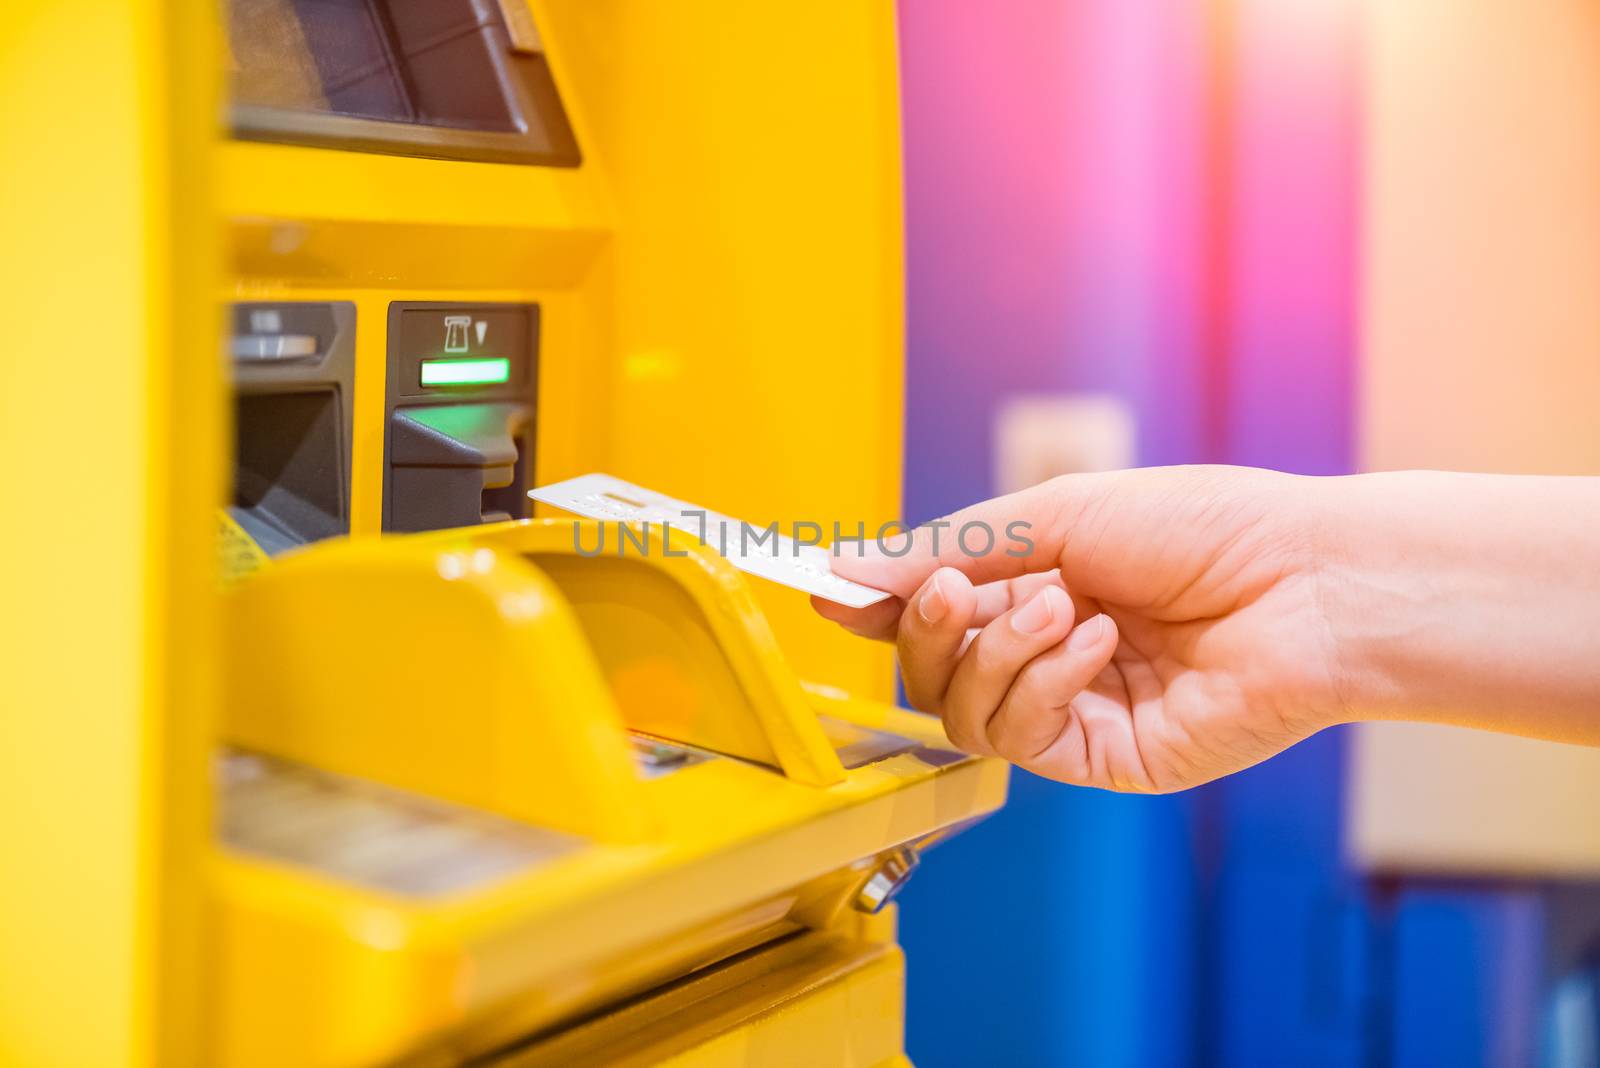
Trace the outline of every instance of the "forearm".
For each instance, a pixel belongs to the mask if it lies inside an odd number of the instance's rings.
[[[1329,480],[1313,506],[1318,552],[1323,562],[1318,577],[1345,718],[1424,719],[1600,745],[1600,479],[1407,472]]]

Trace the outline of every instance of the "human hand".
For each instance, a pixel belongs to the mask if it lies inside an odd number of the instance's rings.
[[[941,716],[952,743],[972,753],[999,755],[1035,773],[1061,781],[1122,791],[1167,792],[1191,787],[1259,762],[1343,717],[1333,638],[1323,619],[1318,526],[1306,479],[1247,468],[1185,467],[1067,476],[969,508],[915,532],[904,555],[890,556],[869,542],[861,556],[846,548],[833,558],[835,573],[895,593],[895,598],[858,611],[813,598],[818,613],[868,637],[896,641],[908,701],[915,707]],[[995,536],[991,552],[968,556],[956,535],[970,523],[984,523]],[[1031,548],[1007,539],[1008,525],[1021,522]]]

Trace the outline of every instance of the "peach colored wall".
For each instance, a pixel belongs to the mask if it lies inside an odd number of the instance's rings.
[[[1600,473],[1600,4],[1570,0],[1368,0],[1363,328],[1358,455],[1366,469],[1435,468],[1513,472]],[[1393,724],[1361,727],[1352,752],[1348,845],[1358,862],[1391,869],[1509,873],[1600,872],[1600,752],[1436,727]]]
[[[1600,473],[1600,58],[1600,4],[1570,0],[1371,0],[1368,38],[1365,335],[1360,456],[1369,469],[1428,467],[1516,472]]]

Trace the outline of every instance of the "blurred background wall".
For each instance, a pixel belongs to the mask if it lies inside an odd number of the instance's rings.
[[[1320,474],[1410,466],[1600,473],[1600,5],[1570,1],[1350,0],[1053,0],[1047,3],[905,0],[900,4],[908,219],[907,518],[919,521],[1056,471],[1138,463],[1229,462]],[[919,1064],[1275,1064],[1388,1065],[1594,1063],[1594,972],[1600,909],[1600,759],[1592,752],[1402,728],[1399,733],[1328,731],[1262,767],[1177,797],[1122,797],[1052,785],[1015,772],[1012,803],[984,826],[935,850],[902,899],[910,972],[910,1053]],[[1491,836],[1466,799],[1500,820]],[[1537,829],[1547,846],[1516,851]]]

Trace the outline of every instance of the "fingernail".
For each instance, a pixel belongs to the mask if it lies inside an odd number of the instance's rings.
[[[948,602],[942,591],[937,572],[918,601],[918,613],[926,623],[935,624],[945,617],[948,611]]]
[[[1067,642],[1068,651],[1085,652],[1099,643],[1106,629],[1106,618],[1104,614],[1099,614],[1086,621],[1075,629],[1069,636]]]
[[[1049,625],[1054,617],[1055,611],[1050,594],[1057,591],[1052,587],[1048,587],[1036,594],[1019,610],[1012,617],[1012,624],[1016,630],[1027,635],[1037,633]]]

